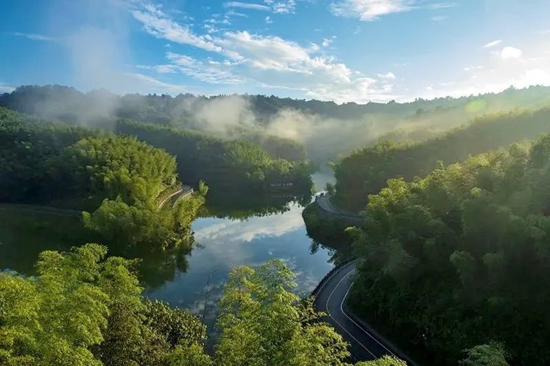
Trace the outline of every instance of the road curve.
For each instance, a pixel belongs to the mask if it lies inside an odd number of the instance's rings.
[[[327,314],[326,320],[339,332],[350,345],[350,352],[353,358],[357,361],[361,361],[377,359],[387,355],[395,355],[390,349],[390,345],[385,345],[383,340],[380,340],[353,320],[344,310],[344,303],[346,300],[353,283],[353,275],[355,272],[355,261],[342,267],[331,275],[319,289],[314,302],[316,309]]]

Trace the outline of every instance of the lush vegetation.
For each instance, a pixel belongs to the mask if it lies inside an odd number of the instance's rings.
[[[101,90],[83,93],[72,88],[54,85],[50,86],[22,86],[10,93],[0,95],[0,106],[33,115],[63,121],[67,123],[110,129],[117,119],[126,119],[170,128],[200,131],[223,140],[246,140],[262,147],[275,159],[280,158],[291,161],[304,160],[305,149],[310,160],[323,164],[362,146],[371,144],[381,138],[404,141],[421,141],[440,134],[463,124],[468,120],[487,114],[513,111],[518,108],[538,109],[550,104],[549,87],[535,86],[525,89],[510,88],[503,92],[457,98],[418,99],[408,103],[368,103],[363,105],[354,103],[337,104],[333,102],[310,101],[259,95],[222,95],[209,97],[181,94],[176,96],[162,95],[141,95],[135,94],[120,96]]]
[[[523,138],[535,138],[540,132],[549,132],[550,108],[535,111],[513,112],[505,114],[491,115],[478,119],[465,126],[452,131],[440,137],[419,143],[395,143],[387,141],[354,152],[340,161],[334,168],[336,180],[336,189],[335,202],[345,209],[357,212],[364,209],[368,195],[377,193],[385,186],[388,179],[399,178],[410,180],[418,176],[423,178],[438,166],[438,161],[449,164],[463,160],[469,156],[508,145]]]
[[[88,244],[64,254],[52,251],[42,252],[37,265],[37,276],[21,277],[14,273],[0,272],[0,364],[5,365],[60,365],[83,366],[95,365],[188,366],[222,365],[226,366],[257,365],[347,365],[347,345],[329,325],[320,321],[320,316],[313,309],[310,301],[303,302],[292,291],[294,287],[292,272],[280,261],[271,261],[257,268],[243,267],[232,270],[221,301],[218,323],[222,333],[212,356],[204,353],[205,328],[200,320],[185,310],[173,309],[163,303],[146,300],[142,295],[142,289],[133,273],[134,262],[116,257],[106,258],[106,248],[96,244]],[[360,363],[365,366],[405,364],[398,360],[387,358],[374,362]]]
[[[126,135],[134,136],[155,146],[164,149],[177,157],[179,173],[191,184],[197,184],[199,180],[205,180],[214,192],[225,192],[230,191],[234,194],[262,193],[276,190],[279,188],[272,188],[270,184],[283,183],[292,183],[292,187],[283,191],[309,193],[312,186],[311,176],[312,168],[308,162],[302,160],[290,161],[279,158],[275,159],[264,149],[250,142],[239,140],[226,141],[216,137],[208,136],[199,132],[141,123],[127,120],[118,120],[115,128],[117,132]]]
[[[26,113],[50,117],[68,122],[85,120],[105,113],[96,113],[102,107],[109,106],[112,116],[157,124],[174,126],[181,125],[192,127],[199,123],[192,107],[214,101],[231,100],[235,95],[223,95],[208,97],[183,94],[174,97],[167,95],[148,95],[130,94],[120,97],[103,90],[98,90],[87,93],[80,92],[74,88],[56,85],[47,86],[21,86],[11,93],[0,94],[0,106]],[[534,86],[527,89],[516,89],[512,87],[501,93],[490,93],[479,96],[472,96],[457,98],[446,97],[429,100],[419,98],[409,103],[397,103],[393,101],[386,103],[371,102],[363,105],[352,102],[341,104],[316,100],[302,100],[261,95],[241,96],[247,103],[251,111],[262,121],[266,121],[286,108],[308,114],[313,114],[328,118],[348,120],[358,120],[366,114],[405,115],[418,115],[452,109],[461,110],[464,119],[476,110],[484,110],[487,105],[501,110],[509,106],[513,108],[522,107],[539,108],[549,104],[550,98],[548,94],[548,87]]]
[[[548,343],[550,336],[550,293],[547,285],[550,278],[550,219],[550,136],[544,135],[534,142],[515,143],[507,150],[499,150],[472,157],[464,162],[438,168],[424,179],[418,178],[409,183],[399,179],[390,180],[378,195],[371,195],[366,209],[367,219],[362,227],[355,231],[356,239],[353,245],[358,258],[358,276],[351,298],[353,307],[369,320],[384,327],[395,341],[408,345],[408,351],[430,364],[453,365],[464,356],[463,349],[469,349],[462,364],[504,365],[506,356],[513,365],[545,365],[550,363]],[[521,128],[529,129],[525,122]]]
[[[0,200],[6,202],[47,205],[85,210],[83,217],[85,227],[100,234],[101,240],[118,251],[141,249],[160,251],[189,243],[189,226],[203,202],[207,189],[199,183],[199,193],[174,205],[161,205],[167,192],[176,192],[182,185],[178,180],[175,158],[163,151],[143,143],[132,137],[125,137],[37,120],[0,108]]]

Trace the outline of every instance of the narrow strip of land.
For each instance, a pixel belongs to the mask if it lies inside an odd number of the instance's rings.
[[[67,209],[61,209],[53,207],[47,206],[30,205],[22,204],[0,204],[0,210],[20,211],[23,213],[33,213],[49,215],[79,218],[82,217],[82,211]]]

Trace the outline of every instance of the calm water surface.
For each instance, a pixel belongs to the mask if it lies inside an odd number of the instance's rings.
[[[195,233],[195,239],[199,246],[193,250],[189,257],[186,272],[178,272],[172,280],[155,289],[146,291],[149,297],[165,301],[174,306],[188,309],[197,314],[206,313],[206,321],[210,329],[214,322],[216,304],[221,296],[223,286],[231,269],[241,265],[258,266],[270,259],[281,259],[296,273],[297,291],[303,293],[311,292],[319,281],[333,266],[331,259],[331,252],[323,247],[313,248],[312,241],[307,235],[302,216],[303,207],[291,203],[287,212],[261,217],[252,217],[245,220],[238,220],[218,218],[202,218],[195,221],[192,226]],[[316,186],[324,186],[323,177],[315,176]]]

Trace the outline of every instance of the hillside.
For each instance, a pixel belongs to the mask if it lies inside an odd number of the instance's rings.
[[[283,158],[289,160],[303,160],[305,152],[309,159],[324,165],[328,160],[335,160],[339,154],[348,155],[350,151],[372,143],[386,135],[403,140],[421,141],[459,126],[469,120],[486,114],[508,112],[518,108],[538,109],[550,104],[550,88],[540,86],[523,89],[511,88],[501,93],[477,95],[460,98],[440,98],[432,100],[419,99],[408,103],[373,103],[361,104],[351,103],[339,104],[314,100],[301,100],[259,95],[221,95],[208,97],[182,94],[176,96],[131,94],[120,96],[101,90],[84,93],[69,87],[55,86],[22,86],[9,93],[0,95],[0,106],[33,115],[79,125],[109,127],[115,119],[122,118],[171,128],[198,130],[226,140],[243,139],[259,144],[275,158]]]
[[[417,176],[424,177],[438,167],[438,161],[446,165],[463,160],[469,156],[507,146],[518,140],[535,138],[538,134],[550,131],[550,107],[534,111],[520,111],[490,115],[479,118],[459,128],[453,130],[441,136],[420,143],[397,143],[386,141],[356,151],[339,161],[334,167],[336,182],[336,190],[335,201],[345,209],[357,212],[364,209],[369,195],[378,193],[385,186],[388,179],[397,178],[403,178],[408,181]]]

